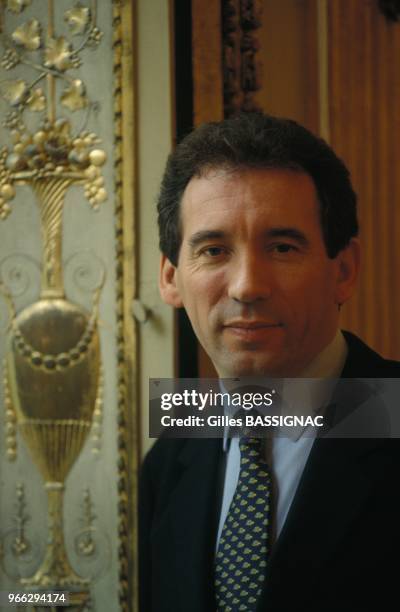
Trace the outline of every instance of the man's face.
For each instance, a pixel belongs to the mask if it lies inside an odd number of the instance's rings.
[[[163,256],[162,260],[160,288],[164,301],[176,307],[184,306],[197,336],[221,377],[239,376],[297,376],[334,337],[338,323],[338,305],[350,297],[355,280],[357,259],[354,242],[334,259],[328,259],[321,230],[318,199],[312,179],[305,173],[279,169],[245,169],[238,171],[211,170],[201,178],[192,178],[185,190],[181,204],[181,225],[182,241],[177,267]]]

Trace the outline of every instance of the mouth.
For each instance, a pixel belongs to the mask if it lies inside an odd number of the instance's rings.
[[[269,322],[265,321],[260,321],[234,320],[224,324],[225,329],[226,328],[240,329],[247,330],[252,330],[273,328],[278,327],[282,327],[282,323]]]
[[[264,321],[256,321],[234,320],[224,324],[223,328],[227,333],[231,334],[237,338],[245,341],[252,342],[259,340],[267,339],[274,331],[283,327],[283,323],[279,323]]]

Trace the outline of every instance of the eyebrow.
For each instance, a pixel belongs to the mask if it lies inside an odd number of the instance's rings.
[[[293,227],[275,227],[265,231],[265,238],[269,239],[274,238],[288,238],[294,240],[301,245],[305,247],[309,246],[309,241],[303,232]],[[204,242],[216,239],[224,239],[229,235],[221,230],[201,230],[195,233],[188,239],[189,246],[194,249]]]
[[[195,248],[204,242],[209,240],[225,238],[227,235],[226,233],[220,230],[201,230],[195,233],[188,239],[189,246],[193,249]]]
[[[305,247],[309,245],[309,241],[306,236],[303,232],[295,228],[287,227],[276,227],[271,229],[266,232],[266,237],[271,238],[289,238],[294,240],[300,244]]]

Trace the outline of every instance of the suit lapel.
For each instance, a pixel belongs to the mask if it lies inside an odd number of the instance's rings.
[[[215,548],[218,511],[218,468],[222,448],[221,439],[199,439],[197,440],[188,440],[179,458],[182,471],[176,486],[172,493],[168,516],[167,528],[170,529],[171,549],[174,559],[176,585],[178,590],[180,607],[174,610],[187,611],[189,601],[191,612],[207,612],[215,608],[213,585],[213,563]]]
[[[371,440],[358,440],[316,439],[282,532],[272,551],[264,594],[265,601],[260,602],[260,610],[278,593],[285,592],[285,584],[310,586],[311,580],[317,580],[323,570],[326,563],[343,544],[369,495],[375,479],[379,477],[380,461],[374,462],[375,472],[367,471],[363,465],[363,458],[370,453],[376,453],[383,441]]]

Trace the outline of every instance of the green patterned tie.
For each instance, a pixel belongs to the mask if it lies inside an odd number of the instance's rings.
[[[241,455],[239,479],[222,532],[216,557],[215,576],[215,586],[217,609],[225,612],[254,611],[264,583],[269,549],[269,529],[271,480],[267,464],[262,455],[262,438],[242,438],[239,443]]]

